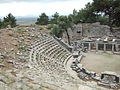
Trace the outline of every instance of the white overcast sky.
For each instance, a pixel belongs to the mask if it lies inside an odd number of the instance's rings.
[[[92,2],[92,0],[0,0],[0,16],[5,16],[9,13],[11,13],[15,16],[30,16],[30,17],[34,16],[38,16],[43,12],[44,12],[48,15],[50,15],[48,16],[55,14],[53,13],[57,12],[61,15],[67,15],[71,13],[72,13],[73,9],[80,10],[82,8],[84,8],[85,4],[89,3],[87,2]]]

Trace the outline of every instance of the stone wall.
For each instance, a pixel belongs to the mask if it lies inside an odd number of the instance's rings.
[[[65,41],[54,36],[54,39],[57,41],[70,52],[74,51],[73,50],[73,47],[69,45],[70,44],[63,42]]]
[[[73,63],[72,61],[70,68],[71,66],[72,70],[76,72],[78,77],[83,80],[87,80],[86,81],[92,80],[97,82],[97,85],[101,85],[109,88],[116,89],[114,88],[118,89],[120,86],[120,77],[117,73],[109,71],[102,72],[99,74],[98,74],[95,72],[87,70],[80,62],[81,62],[83,56],[82,54],[78,60],[78,58],[74,58]]]
[[[111,35],[109,27],[106,25],[101,25],[98,23],[88,24],[90,23],[86,23],[82,24],[74,25],[73,30],[69,29],[68,29],[71,41],[72,40],[78,40],[82,38],[83,37],[98,37],[107,36]],[[63,38],[66,38],[67,37],[65,33],[64,32]]]

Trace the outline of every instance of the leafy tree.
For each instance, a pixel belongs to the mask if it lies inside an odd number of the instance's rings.
[[[116,24],[114,23],[119,24],[120,22],[118,19],[120,18],[117,16],[120,16],[120,0],[93,0],[93,3],[92,4],[97,14],[98,13],[102,13],[106,15],[104,16],[108,16],[110,29],[112,32],[112,28],[113,24]]]
[[[77,9],[76,11],[74,8],[73,13],[74,14],[71,14],[67,17],[71,18],[73,19],[71,19],[74,24],[78,24],[79,20]]]
[[[15,27],[16,25],[16,20],[14,16],[10,13],[9,12],[8,16],[4,17],[3,22],[3,27],[6,27],[7,25],[11,25],[11,27]]]
[[[68,32],[68,28],[72,28],[72,18],[71,17],[63,16],[59,16],[57,20],[57,24],[52,24],[53,28],[52,26],[52,34],[58,37],[58,38],[62,37],[63,32],[66,32],[68,40],[68,44],[70,45],[70,38]]]
[[[68,43],[70,46],[70,38],[68,32],[68,28],[71,28],[72,26],[72,24],[70,18],[69,18],[66,16],[60,16],[58,19],[58,24],[57,24],[61,30],[65,31],[68,39]]]
[[[79,21],[81,20],[85,23],[92,23],[96,22],[97,18],[97,16],[94,12],[94,9],[90,3],[88,3],[85,8],[84,8],[80,10],[79,9],[78,16],[80,20]]]
[[[81,23],[81,21],[85,23],[91,23],[96,22],[97,18],[97,15],[93,12],[94,10],[91,4],[89,3],[88,3],[85,8],[83,8],[77,12],[78,11],[74,9],[73,12],[73,14],[70,14],[69,17],[72,17],[72,22],[75,24]]]
[[[39,17],[38,19],[37,17],[37,21],[36,24],[39,25],[47,25],[49,21],[49,20],[48,16],[44,13],[42,13]]]
[[[2,28],[2,22],[0,18],[0,28]]]
[[[103,15],[99,15],[98,14],[97,19],[96,21],[101,23],[102,24],[107,24],[108,22],[108,17],[104,16],[106,15],[101,16]]]
[[[52,18],[50,22],[52,24],[57,24],[57,21],[59,17],[59,13],[56,12],[53,16],[52,14]]]
[[[118,8],[116,8],[115,11],[117,13],[115,13],[113,18],[115,18],[114,22],[113,20],[113,25],[118,26],[116,27],[120,27],[120,7]]]
[[[52,29],[51,27],[52,31],[51,34],[54,35],[59,38],[62,38],[63,30],[59,28],[59,26],[54,24],[53,26],[52,24]]]

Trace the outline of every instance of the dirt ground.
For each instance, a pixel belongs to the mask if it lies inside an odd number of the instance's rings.
[[[98,73],[106,71],[111,71],[115,72],[120,75],[120,55],[114,55],[106,53],[100,52],[94,53],[96,52],[90,52],[86,54],[84,58],[83,58],[81,62],[84,66],[85,68],[91,71],[94,71]]]

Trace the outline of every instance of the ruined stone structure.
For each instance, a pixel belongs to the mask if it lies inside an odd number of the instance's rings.
[[[71,41],[71,45],[74,47],[72,51],[74,52],[81,51],[85,52],[90,51],[94,51],[96,52],[101,51],[106,52],[108,51],[113,53],[114,54],[120,54],[120,40],[119,35],[120,31],[113,31],[115,32],[111,33],[109,27],[106,25],[101,25],[98,23],[91,24],[87,24],[83,23],[85,24],[79,24],[74,26],[73,29],[74,30],[68,29]],[[107,86],[113,88],[118,88],[116,87],[120,85],[120,76],[116,74],[111,73],[107,72],[101,73],[101,75],[99,75],[94,72],[89,71],[84,68],[76,59],[71,65],[72,70],[76,72],[77,73],[79,78],[81,79],[85,79],[89,80],[91,79],[99,81],[99,85]],[[76,57],[79,55],[73,52],[73,56]],[[65,36],[62,38],[65,40],[64,38],[67,38],[66,34],[62,35]]]
[[[90,81],[86,82],[80,79],[90,79],[95,77],[96,75],[96,73],[91,71],[86,70],[80,63],[80,59],[81,61],[83,56],[82,54],[80,49],[79,48],[80,51],[77,51],[77,48],[73,48],[72,52],[69,51],[69,48],[71,48],[64,43],[58,40],[47,34],[43,34],[37,35],[39,34],[35,35],[31,35],[31,37],[37,36],[37,40],[36,38],[35,41],[28,50],[26,54],[28,56],[29,54],[29,58],[22,58],[22,57],[15,61],[10,59],[11,60],[7,60],[6,63],[9,63],[14,66],[13,67],[11,70],[7,70],[5,73],[4,70],[0,72],[0,90],[39,90],[43,89],[48,90],[112,90],[97,85],[97,83],[93,81]],[[5,64],[0,64],[0,67],[1,69],[7,65]],[[0,55],[2,57],[4,57],[4,55]],[[73,51],[76,50],[75,52]]]
[[[3,43],[3,44],[0,48],[3,49],[0,53],[0,65],[0,90],[112,90],[112,89],[99,86],[98,84],[102,85],[106,85],[115,88],[119,85],[120,82],[119,75],[118,75],[111,73],[105,73],[107,72],[101,73],[98,78],[98,74],[92,71],[87,70],[80,62],[84,56],[82,50],[88,51],[88,50],[92,51],[93,50],[98,51],[102,48],[103,52],[106,49],[106,51],[109,50],[113,50],[115,54],[115,52],[119,52],[119,48],[120,46],[117,40],[113,39],[110,41],[99,40],[99,41],[95,39],[85,40],[80,40],[77,43],[77,39],[73,40],[76,41],[70,44],[73,46],[70,46],[65,42],[61,39],[56,38],[44,33],[48,33],[48,31],[43,33],[39,31],[39,28],[35,28],[31,27],[19,28],[18,26],[17,30],[21,30],[20,35],[12,28],[12,30],[7,30],[3,33],[5,33],[9,32],[7,36],[6,37],[8,37],[8,41],[4,41],[7,39],[1,39],[1,43]],[[105,48],[100,44],[106,44],[106,48]],[[94,82],[94,80],[100,81],[99,82],[99,83]],[[107,83],[108,81],[112,81],[112,83]],[[78,29],[78,33],[81,34],[81,30],[80,32]],[[17,41],[15,42],[15,44],[13,40]],[[98,42],[98,48],[97,46],[96,42],[97,44]],[[111,44],[107,46],[108,45],[106,43]],[[10,32],[13,30],[13,33]],[[83,36],[85,34],[83,33],[82,33]],[[84,81],[84,80],[88,80],[89,81]],[[2,32],[1,37],[3,34]],[[12,44],[12,49],[11,47]],[[21,49],[19,50],[16,49]],[[79,39],[79,35],[78,38]]]
[[[110,30],[109,26],[105,25],[100,25],[100,23],[92,23],[94,24],[86,23],[81,23],[83,24],[78,24],[73,26],[72,30],[70,29],[68,29],[68,31],[71,41],[74,41],[81,40],[86,37],[91,38],[89,39],[93,38],[97,38],[95,39],[103,37],[104,36],[108,36],[118,38],[120,38],[120,30],[116,30],[115,28],[114,32],[111,33]],[[65,32],[63,35],[63,39],[66,40],[67,37]]]
[[[81,58],[79,62],[76,58],[72,63],[71,66],[72,70],[76,72],[78,77],[81,79],[86,80],[94,80],[98,82],[97,84],[99,85],[106,86],[112,88],[118,88],[120,84],[120,76],[114,72],[109,71],[101,72],[101,74],[98,74],[95,72],[87,70],[85,67],[84,68],[82,64],[80,64],[80,62],[82,58]]]
[[[105,88],[97,86],[97,84],[93,84],[90,82],[91,84],[85,82],[79,79],[80,80],[78,80],[69,74],[72,73],[66,69],[71,67],[67,67],[67,63],[68,61],[72,61],[74,60],[71,52],[70,52],[65,48],[57,41],[52,37],[48,35],[45,34],[44,36],[43,34],[39,36],[40,39],[34,43],[31,47],[30,53],[30,57],[29,61],[31,69],[32,68],[34,68],[41,73],[39,78],[38,79],[41,77],[43,81],[54,85],[58,87],[57,90],[76,90],[80,88],[80,87],[84,87],[85,89],[86,85],[88,89],[93,88],[105,90]],[[28,77],[31,77],[31,75],[28,75]],[[34,76],[33,79],[35,78]]]
[[[101,73],[100,82],[98,82],[98,84],[111,87],[111,88],[115,88],[119,85],[117,84],[120,84],[120,76],[115,73],[115,72],[106,71]]]
[[[120,52],[120,40],[119,39],[117,40],[114,39],[110,41],[111,40],[105,40],[107,39],[101,40],[97,40],[99,39],[95,40],[86,40],[88,41],[84,40],[81,42],[82,46],[83,49],[87,48],[87,50],[92,51],[90,50],[95,50],[96,51],[101,50],[105,52],[108,51],[112,51],[113,53]]]
[[[104,36],[110,36],[111,34],[111,33],[108,26],[106,25],[101,25],[98,23],[88,24],[90,23],[84,23],[82,24],[74,25],[73,30],[69,29],[68,31],[70,32],[68,32],[70,36],[71,41],[72,40],[80,40],[84,38],[82,37],[98,37],[96,38]],[[66,33],[65,35],[64,33],[63,38],[67,38]]]

